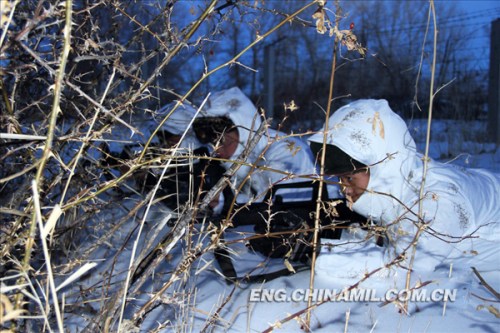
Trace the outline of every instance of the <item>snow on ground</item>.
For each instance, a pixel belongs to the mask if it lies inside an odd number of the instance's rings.
[[[388,291],[402,291],[401,284],[388,277],[383,269],[358,286],[371,295],[369,299],[353,301],[346,299],[322,304],[312,311],[311,330],[317,332],[500,332],[500,315],[494,311],[499,308],[498,301],[481,283],[470,267],[475,267],[494,290],[500,291],[500,260],[497,243],[482,243],[476,250],[486,260],[480,261],[470,253],[450,266],[444,265],[436,271],[418,274],[413,278],[429,284],[423,287],[427,295],[436,290],[446,290],[453,293],[454,301],[444,302],[412,302],[406,315],[396,303],[385,304],[381,298]],[[264,283],[229,285],[223,279],[213,255],[210,251],[196,261],[189,275],[176,282],[165,294],[166,302],[147,315],[141,327],[141,332],[149,332],[163,325],[162,332],[198,332],[204,329],[216,332],[260,332],[274,324],[277,332],[303,332],[300,320],[294,319],[281,325],[275,323],[307,307],[305,298],[287,301],[289,297],[298,296],[309,287],[310,269]],[[327,246],[339,240],[322,240],[323,247],[315,269],[315,289],[319,292],[341,291],[362,279],[364,275],[380,266],[382,253],[376,245],[352,245],[341,250]],[[435,121],[434,140],[430,149],[432,157],[469,167],[482,167],[500,173],[500,153],[496,146],[464,135],[464,127],[458,127],[450,122],[442,123]],[[79,282],[79,292],[72,294],[68,289],[66,303],[87,302],[97,295],[84,297],[82,292],[107,276],[111,282],[123,279],[131,257],[133,243],[144,214],[142,209],[115,233],[113,244],[106,244],[92,256],[100,264],[86,279]],[[147,301],[149,296],[165,282],[184,254],[186,244],[184,239],[172,251],[170,256],[155,273],[154,281],[144,285],[141,299],[131,300],[125,312],[125,318],[130,318],[137,309]],[[242,276],[260,264],[267,264],[255,273],[280,269],[285,267],[279,258],[267,263],[264,257],[252,252],[241,243],[231,244],[232,257],[239,275]],[[164,235],[169,227],[157,231],[158,223],[171,212],[161,205],[155,205],[146,218],[143,232],[138,243],[140,251],[151,238],[155,230]],[[140,198],[134,194],[118,203],[110,215],[102,216],[103,221],[119,221]],[[80,314],[66,319],[65,323],[72,332],[80,332],[87,324]],[[421,151],[425,134],[420,130],[425,124],[412,122],[411,128]],[[248,227],[229,230],[225,240],[241,239],[250,231]],[[251,297],[275,292],[274,300],[251,301]],[[90,301],[89,313],[99,312],[101,303]],[[127,237],[131,238],[121,252],[117,252],[114,244],[124,244]],[[455,133],[462,133],[460,146],[455,137]],[[196,225],[200,232],[207,225]],[[345,237],[362,237],[345,233]],[[113,276],[107,275],[113,266]]]
[[[325,303],[313,311],[311,328],[313,332],[451,332],[455,331],[472,332],[497,332],[500,327],[499,319],[485,309],[496,303],[484,301],[478,297],[493,298],[474,277],[471,270],[462,268],[457,264],[449,278],[449,267],[445,267],[441,270],[429,276],[419,276],[422,282],[433,281],[424,289],[429,293],[438,288],[446,288],[457,291],[455,302],[446,302],[446,309],[443,302],[427,302],[413,303],[410,307],[410,315],[402,314],[394,304],[383,305],[383,301],[363,301],[351,302],[343,300]],[[220,314],[223,319],[219,321],[220,331],[241,332],[256,332],[264,330],[274,323],[305,308],[307,303],[302,299],[295,302],[281,300],[281,294],[290,297],[302,294],[293,294],[308,287],[309,281],[309,270],[294,275],[276,279],[264,284],[238,286],[229,303]],[[324,249],[316,268],[316,290],[333,290],[340,291],[354,283],[363,276],[346,276],[345,267],[355,268],[362,272],[379,267],[380,262],[379,251],[372,247],[360,248],[348,253],[334,253]],[[201,313],[213,313],[226,296],[233,292],[232,286],[227,286],[214,273],[211,278],[205,277],[198,285],[198,300],[195,305]],[[383,276],[376,276],[364,283],[359,287],[374,291],[378,296],[371,295],[370,300],[379,297],[392,288],[392,281]],[[493,272],[484,273],[489,269],[478,263],[473,263],[498,291],[500,278],[498,268]],[[275,291],[279,298],[273,301],[249,302],[251,295],[255,295],[256,290],[264,290],[260,293]],[[302,332],[300,323],[295,319],[283,325],[276,325],[277,332]],[[193,331],[197,331],[203,327],[206,316],[197,316],[192,325]],[[490,244],[490,250],[496,249],[497,244]],[[498,267],[498,255],[494,256]]]
[[[500,151],[495,144],[487,141],[487,123],[483,121],[475,121],[467,122],[452,120],[435,120],[432,122],[431,135],[431,141],[429,151],[429,155],[433,159],[473,168],[482,168],[490,170],[494,172],[500,172]],[[424,152],[427,127],[427,119],[416,119],[418,120],[407,121],[408,126],[420,152]]]

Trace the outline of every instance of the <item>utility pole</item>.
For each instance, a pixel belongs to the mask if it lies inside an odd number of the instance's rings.
[[[264,50],[264,103],[266,118],[272,118],[274,115],[274,85],[275,63],[275,56],[274,43],[266,46]]]
[[[500,19],[497,19],[492,22],[491,31],[490,63],[489,74],[489,87],[488,110],[489,133],[492,140],[498,145],[500,145]]]
[[[275,92],[274,94],[275,86],[276,54],[277,44],[281,42],[286,37],[282,37],[264,47],[264,71],[263,75],[264,91],[264,104],[266,118],[272,118],[274,117],[274,100]],[[272,124],[276,125],[278,120],[277,119],[273,119]]]

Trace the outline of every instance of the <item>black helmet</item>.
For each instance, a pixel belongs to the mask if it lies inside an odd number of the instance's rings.
[[[326,144],[326,152],[324,169],[326,174],[336,175],[340,175],[354,172],[360,170],[366,170],[367,166],[351,157],[341,149],[334,145]],[[322,147],[322,143],[315,142],[311,142],[310,146],[313,153],[316,158],[321,151]]]

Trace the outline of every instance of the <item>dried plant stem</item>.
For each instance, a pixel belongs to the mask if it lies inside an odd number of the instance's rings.
[[[7,91],[2,77],[0,77],[0,89],[2,92],[2,97],[6,107],[8,115],[8,121],[10,124],[8,125],[7,132],[9,134],[13,132],[17,134],[21,133],[21,130],[18,123],[17,122],[14,117],[14,113],[13,108],[7,94]]]
[[[434,89],[435,75],[437,59],[437,38],[438,33],[434,0],[430,0],[429,15],[427,27],[430,25],[430,20],[432,16],[434,33],[433,40],[433,55],[431,69],[431,74],[429,100],[429,111],[427,126],[425,152],[423,158],[423,170],[419,196],[420,197],[419,204],[418,216],[421,217],[423,213],[423,200],[425,193],[425,185],[429,159],[429,155],[431,131],[432,116],[434,99],[435,95]],[[416,254],[418,241],[420,236],[427,226],[424,220],[416,224],[418,228],[417,229],[411,253],[409,268],[406,275],[405,288],[409,289],[411,282],[411,274]],[[407,313],[409,300],[405,300],[404,308]]]
[[[427,173],[429,158],[430,143],[431,133],[431,129],[433,110],[433,105],[435,94],[434,90],[435,76],[436,67],[437,59],[437,43],[438,31],[436,19],[436,14],[434,4],[434,0],[430,0],[430,10],[432,14],[433,20],[434,35],[433,40],[433,54],[431,70],[431,74],[429,100],[429,112],[427,124],[426,141],[423,165],[424,169],[422,178],[422,182],[420,190],[420,198],[423,198],[424,194],[426,177]],[[420,205],[419,210],[419,215],[423,214],[422,213],[422,205]]]
[[[43,253],[45,258],[45,262],[47,271],[47,279],[49,287],[53,302],[54,310],[56,316],[59,332],[64,332],[63,320],[60,309],[59,304],[57,293],[55,285],[54,278],[51,261],[46,239],[46,234],[44,226],[42,220],[42,216],[40,204],[40,199],[38,190],[38,186],[36,180],[33,180],[32,184],[33,192],[33,199],[35,215],[36,220],[37,220],[41,237],[40,238],[42,245]],[[47,297],[46,301],[49,302],[49,297]],[[48,304],[46,308],[51,308]]]
[[[233,285],[233,287],[230,292],[224,299],[217,308],[211,315],[206,322],[204,327],[200,330],[200,333],[203,333],[208,332],[212,330],[217,321],[221,319],[220,313],[224,307],[228,304],[228,302],[232,299],[233,295],[237,289],[237,285]]]
[[[16,0],[11,6],[9,15],[8,20],[5,25],[5,27],[2,27],[2,33],[0,39],[0,50],[1,50],[3,43],[4,40],[8,30],[9,26],[12,21],[16,7],[20,1],[21,0]]]
[[[498,301],[500,301],[500,293],[495,290],[491,285],[487,283],[477,270],[475,267],[471,267],[474,273],[479,279],[482,285],[484,285],[486,289],[487,289],[495,296]]]
[[[36,173],[35,180],[38,187],[41,188],[43,183],[43,174],[47,161],[50,157],[58,113],[60,112],[60,102],[62,87],[68,55],[70,50],[71,40],[72,8],[72,0],[66,0],[65,7],[66,9],[65,16],[66,14],[64,30],[64,43],[59,64],[59,69],[54,84],[54,88],[53,92],[54,96],[46,141],[45,142],[43,153]],[[26,243],[24,257],[22,264],[22,268],[25,272],[28,270],[34,241],[36,226],[36,212],[33,211],[29,234],[29,237]],[[18,293],[16,296],[16,309],[22,308],[22,294]],[[23,284],[23,281],[19,281],[19,284]]]
[[[331,69],[328,99],[323,134],[323,138],[321,155],[320,168],[318,196],[317,197],[314,224],[313,244],[312,251],[312,256],[310,276],[309,286],[308,309],[311,309],[306,312],[305,325],[307,331],[310,331],[311,323],[311,316],[315,273],[315,266],[317,254],[316,253],[318,244],[320,225],[320,221],[322,202],[322,197],[324,182],[324,169],[326,154],[326,143],[328,132],[329,119],[331,111],[331,106],[333,98],[333,91],[335,79],[335,72],[337,64],[337,46],[339,41],[336,36],[334,40]],[[338,28],[339,16],[336,14],[335,27]],[[338,13],[340,9],[338,0],[336,2],[336,12]]]
[[[344,333],[347,333],[348,332],[348,328],[350,316],[350,310],[349,308],[346,312],[346,320],[344,329]]]
[[[250,168],[247,175],[245,177],[241,182],[238,187],[234,192],[234,196],[227,210],[226,221],[230,221],[231,219],[231,214],[234,210],[234,208],[238,194],[241,193],[242,190],[244,186],[250,179],[252,174],[258,166],[257,167],[257,162],[263,158],[265,153],[270,148],[270,144],[268,144],[260,153],[256,160],[249,164]],[[253,119],[250,128],[254,129],[256,117],[260,115],[256,114]],[[271,119],[268,119],[269,122],[271,122]]]

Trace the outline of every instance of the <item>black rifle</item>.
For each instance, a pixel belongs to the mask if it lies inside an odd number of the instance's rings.
[[[254,275],[247,274],[243,277],[238,277],[231,260],[229,251],[222,247],[215,250],[215,256],[225,277],[228,282],[240,281],[252,283],[266,281],[304,269],[309,269],[311,256],[314,250],[313,238],[315,215],[319,190],[319,181],[305,181],[275,185],[266,195],[262,203],[255,203],[236,210],[236,213],[231,215],[231,224],[235,227],[246,225],[254,225],[255,237],[250,238],[249,245],[253,250],[271,258],[286,258],[293,267],[293,270],[285,269],[269,273]],[[336,214],[321,209],[319,218],[320,224],[320,238],[339,239],[343,228],[354,222],[362,224],[366,224],[366,218],[349,209],[344,198],[329,199],[327,189],[324,185],[321,200],[325,202],[330,201],[336,202],[335,210]],[[298,190],[309,189],[311,199],[300,201],[284,201],[282,196],[277,194],[281,189]],[[319,253],[320,248],[318,244],[315,250]]]
[[[273,187],[267,194],[263,202],[253,204],[243,207],[236,206],[231,217],[231,224],[233,228],[253,224],[256,235],[250,242],[250,247],[266,256],[274,258],[287,257],[296,271],[309,268],[309,262],[313,249],[312,238],[319,187],[319,182],[315,181],[280,184]],[[344,199],[329,199],[325,185],[323,188],[322,201],[337,201],[336,210],[338,215],[334,216],[322,210],[320,216],[321,229],[320,237],[325,238],[336,239],[340,238],[342,228],[353,222],[365,223],[366,219],[348,208]],[[219,247],[213,252],[228,283],[239,281],[251,283],[268,280],[293,273],[286,269],[270,273],[255,275],[248,274],[243,277],[238,277],[231,259],[229,251],[223,247]],[[132,277],[132,285],[153,261],[161,254],[163,241],[141,261]],[[284,202],[282,196],[276,193],[282,189],[310,190],[310,200]],[[211,217],[210,221],[216,225],[220,225],[227,214],[227,211],[218,217]],[[232,200],[231,191],[224,191],[226,206],[228,202]],[[220,241],[224,241],[223,234]]]

